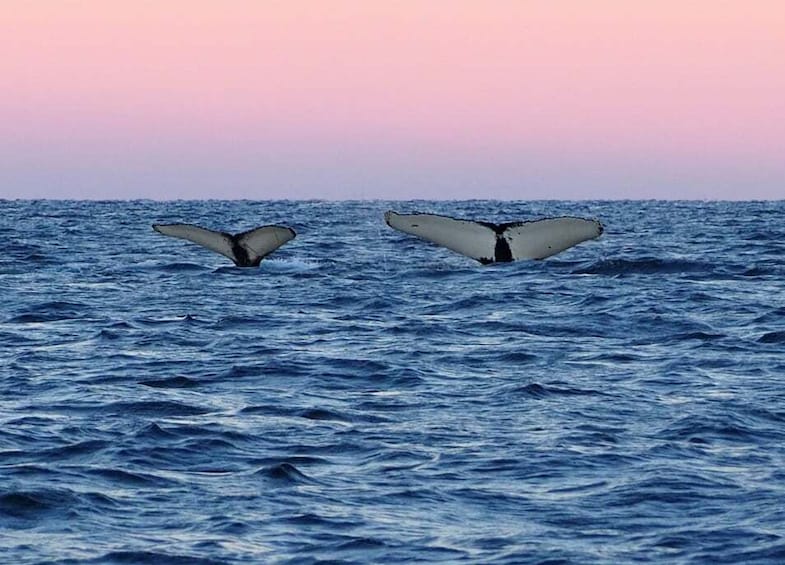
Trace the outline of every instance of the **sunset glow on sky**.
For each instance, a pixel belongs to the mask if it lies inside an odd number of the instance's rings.
[[[728,199],[785,198],[785,2],[778,0],[664,0],[652,3],[621,0],[165,0],[5,0],[0,7],[0,198],[514,198],[695,198]]]

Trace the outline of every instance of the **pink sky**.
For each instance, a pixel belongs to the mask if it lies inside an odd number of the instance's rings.
[[[651,3],[626,0],[61,0],[5,0],[0,7],[0,197],[135,198],[646,198],[785,198],[785,2],[778,0],[659,0]]]

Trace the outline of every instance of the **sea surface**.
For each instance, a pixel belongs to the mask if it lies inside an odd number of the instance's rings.
[[[0,562],[9,564],[474,563],[492,564],[785,563],[785,202],[214,201],[130,202],[0,201]],[[565,214],[601,219],[604,235],[547,260],[486,266],[388,228],[381,215],[388,209],[507,221]],[[152,231],[153,222],[188,222],[235,232],[270,223],[290,225],[299,235],[254,269],[237,268],[220,255]]]

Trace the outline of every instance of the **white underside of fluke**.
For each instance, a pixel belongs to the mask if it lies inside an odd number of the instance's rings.
[[[561,252],[585,241],[599,237],[603,231],[603,226],[598,220],[569,217],[558,217],[518,223],[507,227],[503,234],[509,245],[514,259],[543,259]]]
[[[264,257],[295,237],[295,232],[290,228],[279,226],[265,226],[257,228],[235,235],[203,228],[192,224],[154,224],[153,229],[161,234],[190,241],[229,258],[239,265],[242,258],[238,257],[235,249],[236,245],[242,248],[247,255],[247,264],[257,264]]]
[[[494,258],[496,242],[496,234],[491,228],[473,221],[457,219],[444,216],[428,214],[399,214],[389,210],[385,215],[385,221],[391,227],[402,232],[416,236],[466,256],[479,260],[486,258],[490,260]]]
[[[385,215],[385,221],[392,228],[416,236],[484,263],[525,259],[544,259],[584,241],[598,237],[603,232],[603,227],[598,220],[569,217],[550,218],[532,221],[501,224],[494,229],[494,224],[473,221],[432,214],[400,214],[389,210]],[[499,238],[503,238],[509,247],[510,258],[497,257],[497,244]]]

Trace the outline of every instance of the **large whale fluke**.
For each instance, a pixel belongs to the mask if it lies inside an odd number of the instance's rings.
[[[153,224],[153,229],[161,234],[190,241],[229,258],[239,267],[258,267],[262,259],[296,236],[295,231],[288,227],[273,225],[259,227],[237,234],[231,234],[212,230],[190,224]]]
[[[394,229],[416,236],[476,260],[483,264],[512,261],[522,259],[544,259],[587,240],[599,237],[603,232],[603,226],[598,220],[569,217],[559,217],[528,221],[504,223],[495,223],[452,218],[447,216],[423,213],[401,214],[387,210],[384,217],[387,224]]]

